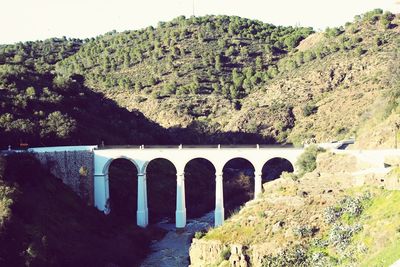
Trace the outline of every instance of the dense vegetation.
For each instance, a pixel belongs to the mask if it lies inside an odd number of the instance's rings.
[[[114,90],[119,89],[131,91],[145,96],[150,94],[157,98],[163,98],[171,95],[194,94],[221,94],[230,99],[242,98],[254,89],[259,87],[276,74],[276,63],[279,59],[297,46],[299,42],[313,32],[311,28],[277,27],[273,25],[238,17],[220,16],[208,16],[186,18],[180,17],[166,23],[159,23],[159,27],[155,28],[151,27],[138,31],[129,31],[121,33],[111,32],[90,41],[73,56],[57,64],[57,73],[65,77],[75,73],[85,75],[88,83],[104,90],[110,89]]]
[[[29,42],[22,44],[0,46],[0,53],[3,63],[0,67],[0,146],[4,147],[9,144],[15,146],[20,143],[28,143],[32,145],[81,144],[99,144],[103,141],[107,144],[146,143],[157,141],[161,143],[165,142],[169,139],[164,136],[163,129],[155,124],[150,122],[138,112],[130,112],[117,106],[113,101],[107,99],[84,86],[84,78],[78,75],[74,75],[65,79],[60,79],[54,75],[54,63],[76,52],[81,45],[81,41],[62,39],[52,39],[42,42]]]
[[[123,224],[111,217],[107,217],[92,207],[88,207],[82,200],[58,179],[54,177],[41,167],[39,163],[31,155],[13,155],[0,159],[0,266],[107,266],[107,264],[116,264],[120,266],[135,266],[147,251],[149,240],[148,232],[138,229],[132,225]]]

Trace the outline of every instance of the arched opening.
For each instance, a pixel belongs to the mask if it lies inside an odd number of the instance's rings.
[[[177,171],[173,163],[166,159],[158,158],[150,161],[146,167],[147,185],[149,220],[150,223],[154,223],[163,220],[173,222],[175,218],[176,200],[176,175]]]
[[[225,218],[229,218],[234,211],[243,204],[249,200],[253,199],[254,193],[254,173],[255,169],[252,163],[244,158],[235,158],[230,160],[224,165],[223,170],[223,182],[224,198]]]
[[[282,158],[277,157],[269,160],[265,163],[262,169],[262,179],[263,183],[267,182],[272,181],[280,177],[283,172],[293,172],[294,168],[292,164],[289,160]]]
[[[185,180],[186,202],[187,218],[196,218],[201,216],[210,211],[214,210],[215,202],[215,174],[216,170],[213,164],[209,160],[202,158],[196,158],[191,160],[186,164],[184,172],[185,172]]]
[[[108,168],[109,186],[109,192],[110,196],[109,203],[111,211],[110,215],[114,218],[122,222],[125,222],[129,224],[136,224],[137,196],[137,168],[133,162],[127,159],[120,158],[112,161]]]

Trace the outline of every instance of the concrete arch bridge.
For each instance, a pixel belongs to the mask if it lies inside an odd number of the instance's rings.
[[[276,158],[285,159],[290,162],[294,170],[297,159],[304,150],[303,148],[298,148],[278,146],[258,146],[222,147],[218,145],[218,147],[192,146],[147,147],[142,146],[138,147],[101,147],[93,150],[94,156],[94,205],[100,210],[106,213],[110,213],[109,202],[110,193],[109,190],[109,168],[112,162],[117,159],[126,159],[133,163],[137,170],[137,225],[143,227],[148,225],[149,220],[146,173],[147,167],[151,161],[158,159],[164,159],[170,161],[176,169],[176,210],[175,215],[177,228],[183,228],[186,224],[185,178],[185,167],[191,161],[199,158],[208,160],[215,167],[215,226],[222,225],[224,218],[223,168],[230,160],[238,158],[247,159],[253,166],[255,171],[254,176],[254,197],[256,198],[262,191],[262,170],[265,164],[269,161]]]

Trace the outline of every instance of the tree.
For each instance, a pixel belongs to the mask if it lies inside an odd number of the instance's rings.
[[[229,88],[230,95],[232,99],[237,99],[239,96],[239,91],[237,87],[232,85]]]
[[[261,57],[259,55],[256,59],[255,63],[256,65],[256,69],[260,71],[263,69],[263,62]]]
[[[139,81],[138,80],[135,84],[135,91],[136,93],[140,93],[140,92],[142,88],[142,83]]]
[[[221,88],[219,83],[217,82],[215,83],[213,83],[212,88],[213,88],[213,92],[217,94],[220,94],[221,92]]]
[[[394,13],[393,15],[392,13],[388,11],[386,12],[381,16],[381,21],[380,19],[381,24],[384,29],[388,29],[389,28],[394,17]]]
[[[299,157],[296,163],[297,166],[299,170],[299,174],[302,176],[306,173],[311,172],[316,169],[317,165],[316,164],[317,155],[320,153],[325,151],[325,150],[315,145],[309,145],[305,150]]]
[[[215,58],[215,68],[217,71],[221,71],[222,67],[220,54],[219,56],[218,54]]]
[[[75,131],[76,127],[76,121],[65,114],[63,114],[59,111],[55,111],[51,113],[50,113],[45,120],[40,121],[40,125],[42,126],[41,136],[44,137],[49,137],[52,135],[54,135],[60,138],[64,139],[68,138],[73,131]]]
[[[26,89],[26,95],[29,97],[27,98],[33,99],[36,95],[36,91],[34,87],[31,86]]]
[[[199,80],[197,76],[195,76],[197,75],[193,76],[193,80],[190,86],[190,90],[192,94],[197,94],[199,92],[200,86]]]

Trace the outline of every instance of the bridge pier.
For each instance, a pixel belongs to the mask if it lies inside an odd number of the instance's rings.
[[[137,183],[138,181],[137,208],[137,225],[141,227],[146,227],[148,224],[148,216],[147,195],[147,184],[146,173],[138,173],[138,177]]]
[[[254,183],[255,181],[254,195],[254,199],[257,199],[260,195],[262,192],[262,172],[256,172],[255,174]]]
[[[110,210],[109,203],[109,187],[108,174],[95,174],[94,177],[94,202],[95,206],[98,210],[102,211],[106,214],[109,214]]]
[[[186,213],[185,192],[185,181],[184,172],[183,171],[177,173],[177,181],[176,202],[176,228],[184,228],[186,224]]]
[[[223,224],[224,220],[224,208],[223,189],[223,174],[221,171],[220,173],[216,173],[216,188],[215,209],[214,216],[215,214],[214,222],[215,226],[219,226]]]

